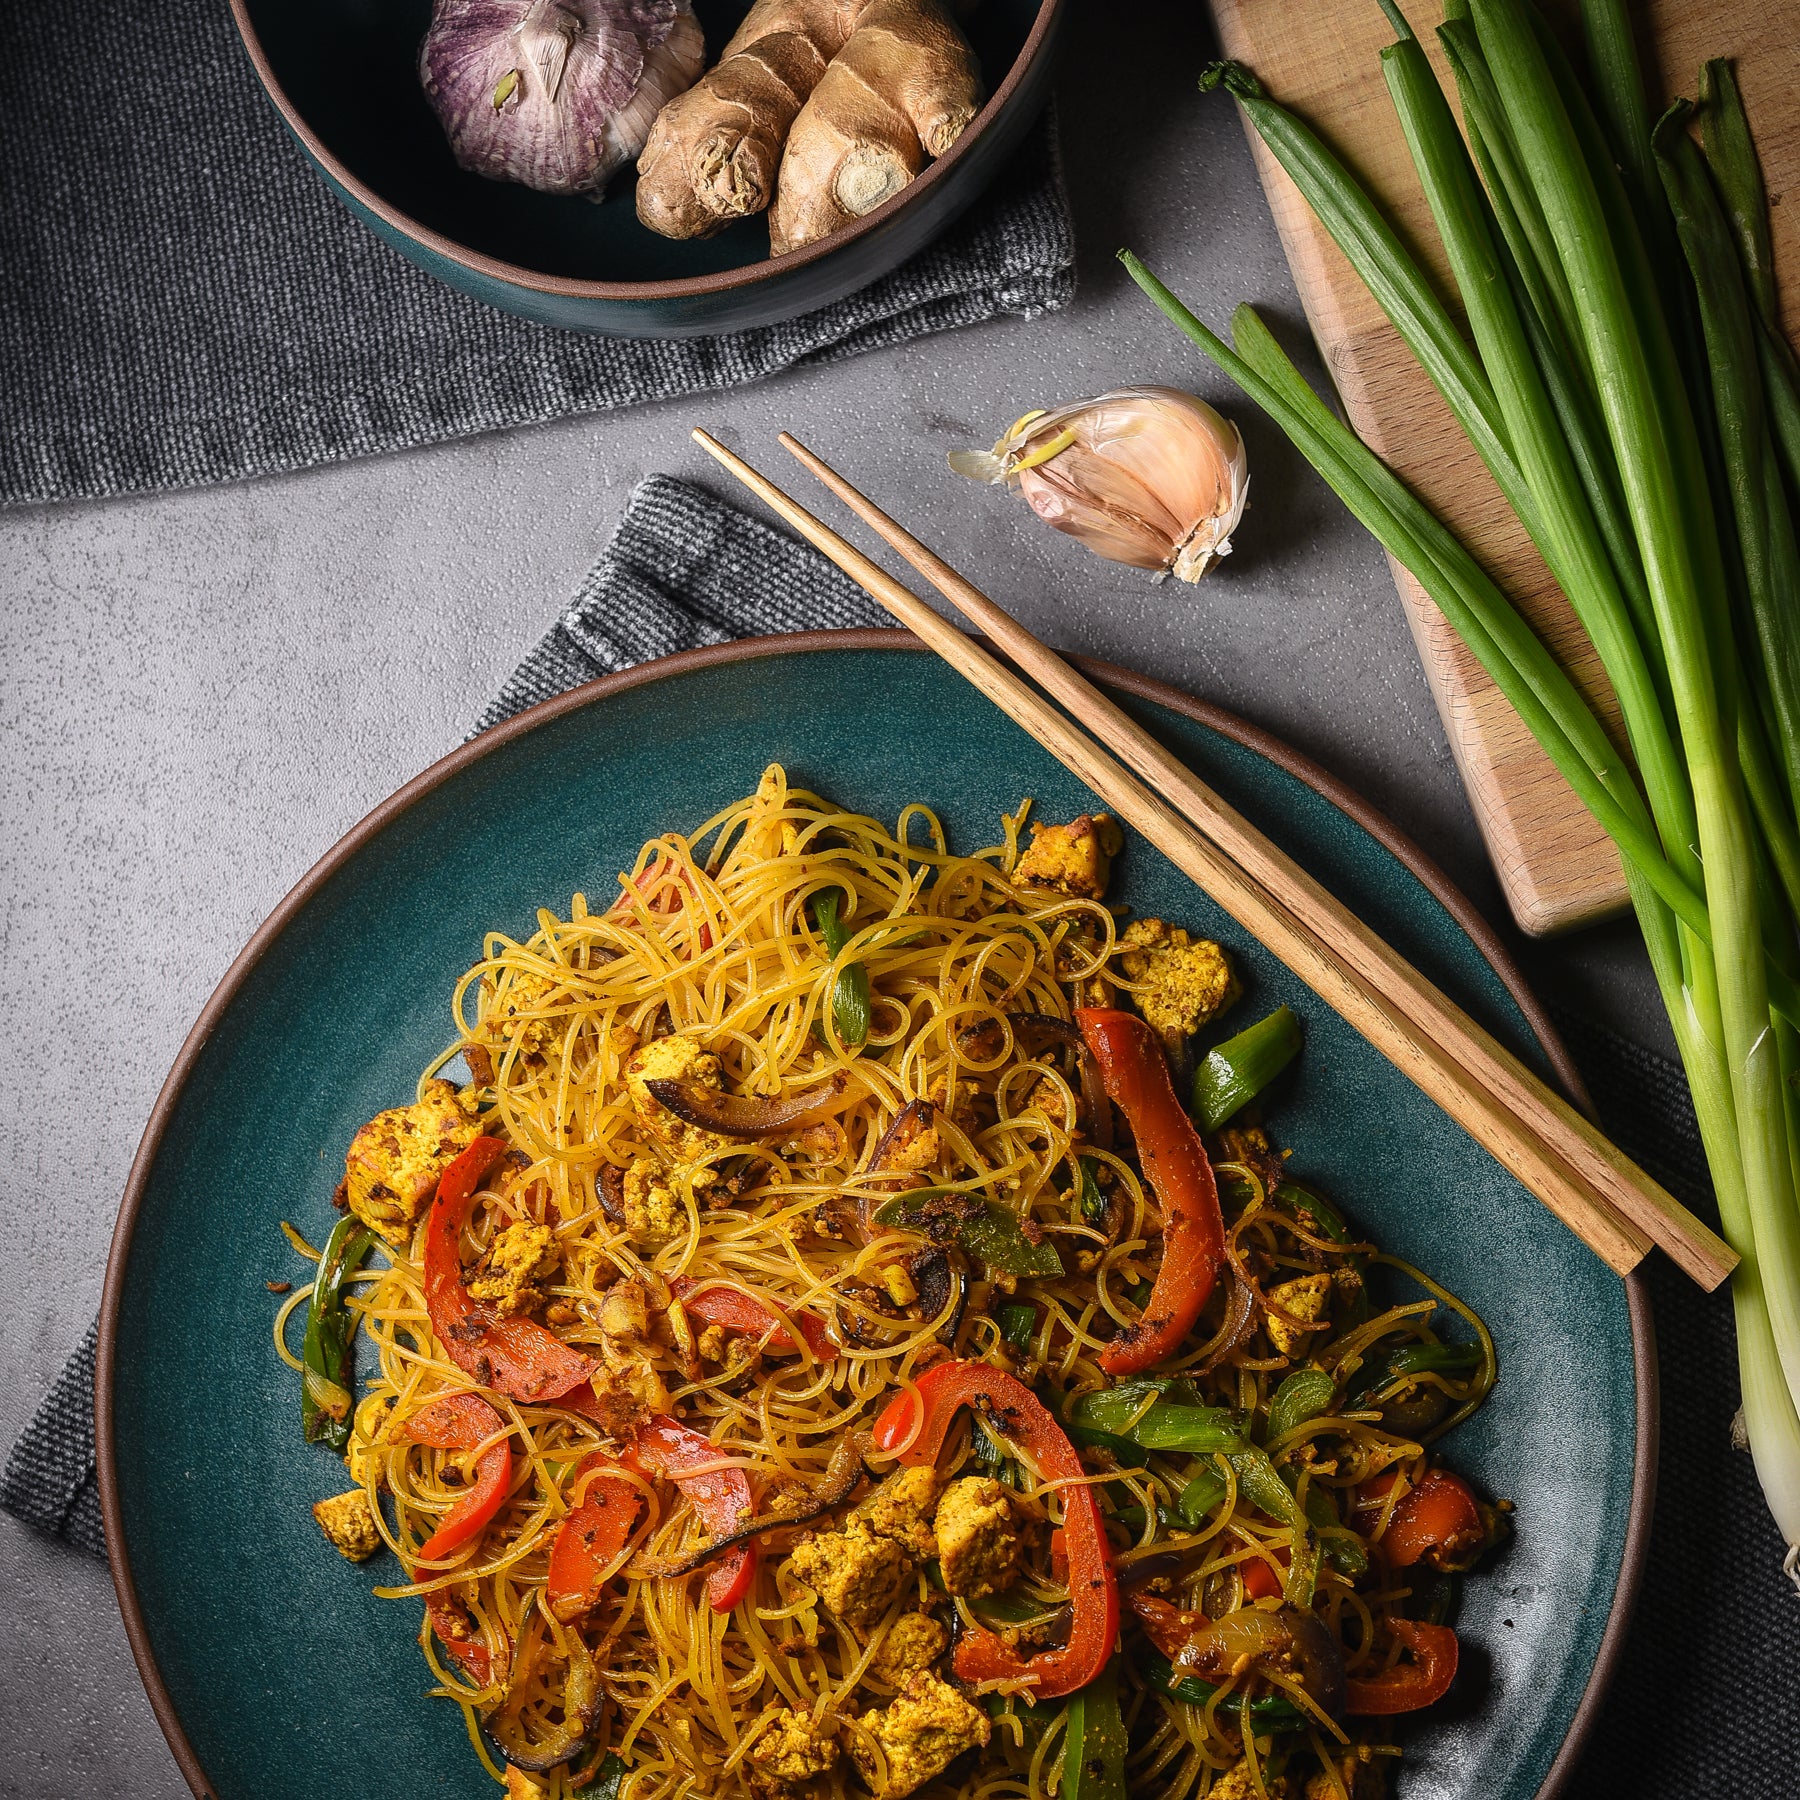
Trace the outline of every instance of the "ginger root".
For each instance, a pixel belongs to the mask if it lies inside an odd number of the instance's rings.
[[[858,12],[853,32],[817,82],[789,129],[770,218],[771,251],[775,256],[821,238],[885,202],[915,177],[926,159],[946,152],[979,109],[984,92],[976,59],[941,0],[872,0]]]
[[[757,0],[710,73],[661,109],[639,158],[636,203],[640,222],[664,236],[683,239],[714,235],[737,219],[768,207],[789,128],[833,60],[848,40],[870,0]]]

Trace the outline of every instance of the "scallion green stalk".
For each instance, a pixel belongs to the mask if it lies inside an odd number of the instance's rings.
[[[1783,477],[1800,492],[1800,371],[1772,316],[1761,180],[1730,71],[1708,70],[1723,205],[1678,121],[1653,136],[1622,0],[1583,0],[1595,74],[1582,78],[1526,0],[1455,0],[1441,34],[1462,94],[1468,148],[1396,0],[1380,0],[1401,39],[1383,54],[1387,80],[1469,319],[1473,352],[1419,268],[1341,163],[1243,70],[1215,67],[1201,84],[1227,86],[1420,360],[1549,563],[1614,680],[1637,768],[1624,768],[1587,702],[1468,551],[1314,394],[1248,307],[1234,317],[1235,348],[1225,345],[1127,252],[1122,259],[1152,300],[1271,416],[1396,559],[1411,570],[1615,842],[1689,1080],[1727,1234],[1744,1259],[1734,1279],[1747,1424],[1770,1507],[1791,1547],[1800,1539],[1800,1075],[1800,551]],[[1678,233],[1698,281],[1697,299],[1672,248]]]

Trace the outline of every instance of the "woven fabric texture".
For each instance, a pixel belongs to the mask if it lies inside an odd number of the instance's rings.
[[[275,473],[512,426],[734,385],[1002,315],[1033,316],[1073,296],[1073,239],[1050,120],[1037,128],[987,195],[935,243],[898,270],[835,305],[770,327],[687,341],[609,339],[533,325],[451,291],[383,244],[330,194],[258,85],[223,0],[96,0],[79,9],[28,0],[0,7],[0,133],[8,163],[0,210],[0,505],[156,491]],[[79,70],[81,104],[73,107],[56,70]]]
[[[1657,1509],[1641,1596],[1609,1698],[1567,1794],[1577,1800],[1772,1800],[1793,1792],[1785,1736],[1800,1712],[1800,1599],[1780,1572],[1781,1547],[1747,1455],[1730,1448],[1730,1423],[1738,1391],[1729,1296],[1704,1296],[1660,1257],[1646,1265],[1658,1326],[1662,1421]],[[574,685],[675,650],[776,631],[882,623],[871,602],[812,550],[684,482],[654,475],[636,489],[620,526],[576,598],[483,713],[477,731]],[[1556,1017],[1608,1130],[1623,1149],[1703,1216],[1716,1217],[1685,1081],[1677,1066],[1575,1016]],[[0,1505],[39,1529],[104,1556],[93,1479],[94,1332],[90,1331],[11,1454],[0,1488]],[[1521,1526],[1555,1530],[1554,1519]]]
[[[613,537],[568,608],[484,710],[470,736],[581,683],[660,657],[738,638],[812,629],[892,625],[890,616],[846,576],[805,545],[682,481],[654,474],[637,485]]]

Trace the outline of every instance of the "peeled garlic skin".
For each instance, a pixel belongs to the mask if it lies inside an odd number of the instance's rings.
[[[461,168],[556,194],[598,194],[618,168],[637,156],[663,103],[696,81],[704,65],[704,39],[688,0],[434,0],[432,23],[420,47],[420,79]]]
[[[1229,537],[1242,515],[1248,481],[1243,445],[1236,428],[1202,400],[1171,388],[1137,387],[1115,391],[1020,420],[995,447],[991,462],[964,455],[953,464],[969,474],[986,465],[1014,481],[1039,517],[1110,560],[1197,582],[1216,559],[1230,552]]]

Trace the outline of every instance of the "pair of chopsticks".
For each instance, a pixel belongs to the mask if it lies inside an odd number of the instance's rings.
[[[787,432],[780,442],[1067,713],[705,431],[694,430],[694,439],[779,515],[1062,762],[1294,972],[1491,1153],[1614,1270],[1628,1273],[1656,1244],[1709,1292],[1727,1277],[1739,1258],[1732,1249],[1606,1139],[1597,1129],[1097,688]]]

